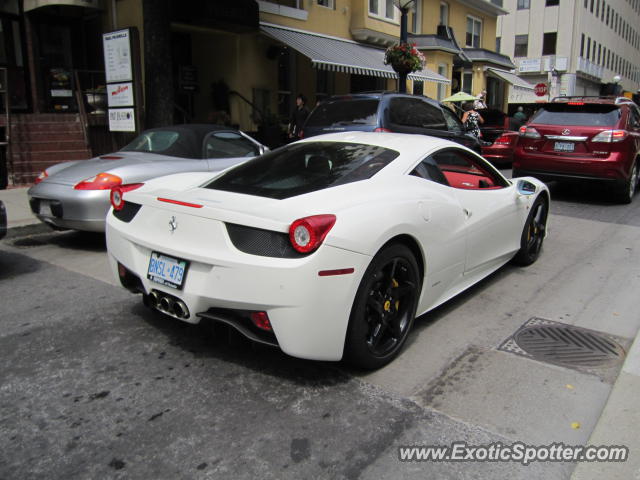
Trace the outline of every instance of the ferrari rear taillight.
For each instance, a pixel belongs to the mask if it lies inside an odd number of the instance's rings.
[[[627,130],[606,130],[599,133],[592,138],[590,142],[614,143],[622,141],[628,136]]]
[[[381,132],[392,133],[392,130],[385,128],[379,127],[375,129],[374,132]]]
[[[540,133],[535,129],[536,128],[526,126],[522,126],[519,130],[519,136],[521,137],[533,139],[540,139],[541,137]]]
[[[73,189],[80,190],[108,190],[113,188],[122,184],[122,179],[115,175],[103,172],[98,174],[95,176],[84,180],[75,185]]]
[[[34,184],[37,184],[41,182],[46,178],[48,177],[48,174],[46,170],[45,170],[41,172],[36,179],[35,178]]]
[[[115,210],[122,210],[125,203],[123,197],[124,193],[135,189],[139,188],[145,184],[141,183],[136,183],[134,184],[127,184],[118,186],[111,189],[110,198],[111,204]]]
[[[306,217],[296,220],[292,223],[289,229],[289,235],[291,243],[294,249],[301,253],[308,253],[317,249],[322,243],[328,233],[336,222],[336,216],[331,214],[324,214]]]
[[[272,331],[272,327],[267,313],[263,311],[259,311],[257,312],[251,312],[250,316],[252,323],[258,328],[262,330],[268,331]]]

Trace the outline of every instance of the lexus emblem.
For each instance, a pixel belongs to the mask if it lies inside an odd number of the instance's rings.
[[[568,129],[563,129],[562,131],[562,135],[568,135],[572,132]]]
[[[171,233],[172,233],[177,229],[178,225],[177,221],[175,216],[172,216],[169,222],[169,228]]]

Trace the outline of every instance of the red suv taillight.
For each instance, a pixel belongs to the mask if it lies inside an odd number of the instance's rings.
[[[606,130],[599,133],[592,138],[590,142],[614,143],[623,141],[628,136],[628,132],[625,130]]]
[[[540,139],[541,137],[540,133],[535,129],[536,128],[526,126],[522,126],[519,130],[519,136],[525,138],[536,139]]]
[[[336,219],[336,215],[326,214],[306,217],[296,220],[292,223],[289,229],[289,235],[291,243],[295,250],[301,253],[308,253],[313,251],[319,247],[335,223]]]

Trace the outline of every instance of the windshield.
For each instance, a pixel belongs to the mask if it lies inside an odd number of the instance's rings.
[[[205,188],[214,189],[278,199],[283,199],[327,188],[370,178],[400,154],[396,151],[377,146],[353,143],[321,142],[312,142],[287,146],[238,166],[212,181]]]
[[[158,153],[163,153],[176,143],[180,135],[177,131],[172,131],[164,130],[162,131],[151,131],[143,133],[123,148],[120,150],[125,151],[149,152]]]
[[[352,124],[365,125],[376,125],[377,119],[377,111],[379,103],[379,99],[355,99],[345,100],[342,99],[334,101],[329,101],[320,105],[314,109],[312,113],[307,120],[305,126],[308,127],[333,127]]]
[[[530,123],[546,125],[598,126],[615,126],[621,115],[620,109],[616,105],[600,104],[568,105],[569,104],[547,104],[538,111],[531,120]]]

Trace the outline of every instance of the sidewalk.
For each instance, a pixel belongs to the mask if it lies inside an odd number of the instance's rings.
[[[29,225],[42,223],[32,214],[28,201],[27,193],[28,187],[21,187],[17,188],[12,188],[4,190],[0,190],[0,198],[4,203],[7,211],[8,229]]]
[[[614,463],[585,462],[578,464],[570,480],[593,480],[597,479],[616,480],[634,480],[640,478],[640,435],[638,431],[640,427],[640,410],[637,405],[640,397],[640,335],[638,335],[629,351],[625,362],[609,396],[608,400],[595,428],[590,437],[588,444],[596,446],[626,446],[629,450],[629,457],[626,462]]]

